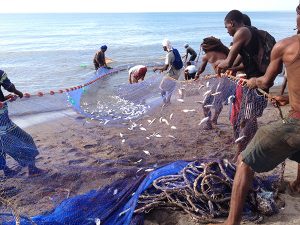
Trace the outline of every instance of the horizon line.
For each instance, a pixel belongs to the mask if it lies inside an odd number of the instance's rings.
[[[99,13],[108,14],[129,14],[148,13],[225,13],[229,11],[164,11],[154,12],[148,11],[134,12],[136,11],[128,12],[117,12],[113,11],[109,12],[81,12],[77,11],[71,12],[36,12],[32,11],[34,12],[0,12],[0,14],[69,14],[73,13],[84,14],[101,14]],[[247,12],[294,12],[294,10],[251,10],[249,11],[244,11]]]

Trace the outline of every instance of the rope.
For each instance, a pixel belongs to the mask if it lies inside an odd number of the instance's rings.
[[[225,159],[224,160],[209,162],[205,162],[197,161],[189,163],[179,174],[166,176],[161,177],[154,181],[150,190],[142,194],[139,199],[135,213],[148,212],[155,207],[159,206],[176,207],[181,209],[195,218],[203,222],[207,222],[218,221],[214,218],[227,216],[229,212],[229,207],[231,196],[231,191],[233,183],[233,179],[235,172],[235,166]],[[263,192],[265,188],[263,182],[260,181],[260,178],[255,178],[254,183],[258,184],[258,187],[250,190],[247,202],[247,211],[251,211],[255,214],[254,218],[249,215],[248,220],[255,220],[259,218],[260,214],[269,213],[270,209],[274,209],[273,213],[276,213],[276,204],[274,207],[274,199],[258,198],[256,194]],[[261,211],[253,211],[260,202],[263,202],[263,207],[258,209]],[[154,187],[157,191],[153,190]],[[275,188],[274,192],[277,193]]]
[[[113,70],[97,78],[86,83],[80,85],[67,88],[65,88],[54,91],[52,90],[48,92],[50,93],[40,92],[42,91],[35,93],[37,94],[30,94],[26,92],[23,94],[24,98],[29,98],[32,96],[37,96],[42,97],[46,95],[53,95],[57,93],[59,94],[66,93],[76,90],[81,89],[90,85],[96,82],[100,79],[111,74],[116,73],[127,69],[119,69],[117,70]],[[10,95],[6,101],[0,102],[0,109],[3,108],[4,104],[8,102],[12,102],[19,98],[19,96],[17,95]]]

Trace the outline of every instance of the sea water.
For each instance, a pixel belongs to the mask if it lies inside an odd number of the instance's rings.
[[[164,38],[168,38],[183,55],[186,42],[199,53],[199,46],[204,37],[213,36],[221,39],[228,46],[232,39],[227,33],[223,23],[226,12],[216,13],[113,13],[91,14],[0,14],[0,68],[6,71],[9,77],[19,89],[25,92],[33,92],[64,88],[80,84],[93,75],[94,71],[92,60],[96,51],[105,43],[108,47],[106,56],[114,60],[112,67],[129,64],[146,64],[155,62],[162,63],[162,58],[165,54],[162,48],[161,43]],[[294,34],[295,12],[248,12],[254,26],[268,31],[278,40]],[[124,73],[124,78],[119,82],[127,82],[127,73]]]

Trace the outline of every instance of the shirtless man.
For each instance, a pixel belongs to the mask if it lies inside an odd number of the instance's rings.
[[[102,46],[101,46],[100,50],[96,52],[96,53],[93,60],[94,65],[95,69],[96,70],[97,70],[101,67],[108,67],[105,60],[105,53],[107,49],[107,47],[108,46],[104,45]]]
[[[204,72],[207,65],[209,62],[215,69],[218,61],[226,59],[229,52],[229,49],[218,39],[212,36],[210,37],[204,38],[202,44],[201,42],[201,47],[205,54],[202,58],[202,62],[194,79],[197,80],[202,73]],[[221,90],[225,90],[225,87],[230,87],[230,81],[226,79],[222,78],[220,81],[213,85],[211,94],[208,94],[205,98],[203,105],[203,111],[205,117],[211,117],[211,111],[209,107],[206,107],[206,105],[214,105],[215,112],[213,117],[207,121],[206,126],[203,128],[206,130],[212,129],[212,124],[216,124],[219,116],[223,108],[223,103],[227,98],[231,94],[227,95],[224,93],[220,93],[222,94],[216,96],[210,95]]]
[[[271,87],[276,77],[281,71],[283,62],[287,68],[288,88],[288,96],[276,96],[272,99],[282,106],[289,103],[292,108],[284,123],[280,120],[267,125],[259,129],[252,140],[243,152],[238,157],[237,169],[234,180],[231,199],[229,216],[224,224],[231,225],[240,224],[243,207],[249,189],[252,184],[253,178],[255,172],[263,172],[270,171],[287,158],[300,163],[300,88],[299,84],[300,80],[300,35],[294,35],[278,42],[274,47],[271,54],[271,61],[264,76],[257,78],[252,78],[247,81],[248,87],[253,88],[260,87],[258,88],[266,89]],[[290,186],[296,191],[300,191],[300,168],[298,163],[298,175],[296,180]],[[297,8],[297,27],[300,31],[300,4]]]

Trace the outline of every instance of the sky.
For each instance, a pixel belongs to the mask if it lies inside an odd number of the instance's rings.
[[[136,12],[209,12],[228,11],[232,9],[238,9],[242,11],[294,11],[300,0],[204,0],[189,0],[185,1],[181,0],[105,0],[29,0],[0,0],[1,2],[0,13],[45,13],[50,12],[54,13],[77,12]]]

